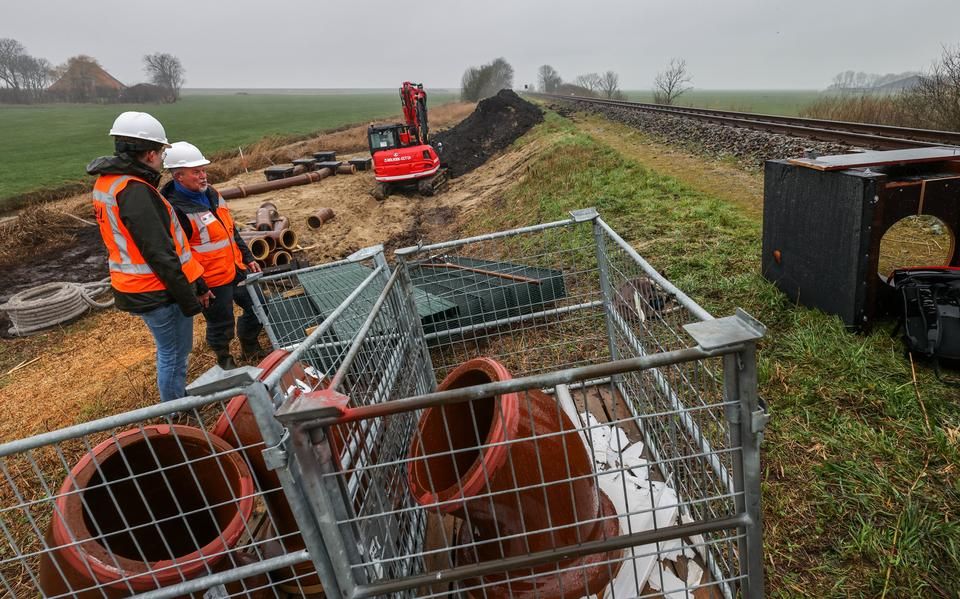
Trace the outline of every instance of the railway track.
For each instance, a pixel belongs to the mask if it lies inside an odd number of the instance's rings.
[[[836,142],[873,149],[895,149],[925,147],[960,146],[960,133],[956,132],[906,128],[893,126],[783,116],[686,107],[682,107],[585,97],[537,93],[532,95],[540,98],[619,107],[633,110],[671,114],[716,123],[809,138],[821,141]]]

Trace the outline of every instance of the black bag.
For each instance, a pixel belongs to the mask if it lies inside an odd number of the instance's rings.
[[[901,303],[901,320],[897,327],[903,326],[903,338],[907,351],[923,356],[932,360],[937,377],[940,378],[939,359],[960,360],[960,267],[924,267],[894,270],[892,281]]]

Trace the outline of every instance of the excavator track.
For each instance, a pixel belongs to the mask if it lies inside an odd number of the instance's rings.
[[[417,187],[419,193],[424,196],[431,197],[440,192],[446,185],[449,179],[448,172],[445,168],[439,171],[433,176],[419,180]]]

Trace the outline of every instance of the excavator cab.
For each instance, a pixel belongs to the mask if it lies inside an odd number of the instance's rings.
[[[371,125],[368,129],[368,138],[371,155],[375,152],[408,147],[414,145],[418,145],[416,135],[410,131],[410,127],[400,124],[392,124],[390,125]]]

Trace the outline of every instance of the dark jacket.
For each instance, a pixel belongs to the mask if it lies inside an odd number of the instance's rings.
[[[166,290],[140,293],[126,293],[113,289],[117,309],[134,313],[143,313],[170,303],[177,303],[184,315],[190,316],[200,313],[202,308],[197,298],[208,290],[202,278],[191,284],[183,273],[170,231],[171,224],[169,214],[161,198],[153,188],[138,181],[130,181],[117,197],[120,218],[146,262],[165,286]],[[160,174],[123,153],[115,156],[106,156],[95,159],[87,166],[87,173],[94,175],[122,174],[136,176],[155,186],[159,183]]]
[[[216,209],[218,202],[218,195],[214,188],[208,185],[205,194],[208,204],[205,208],[191,199],[184,196],[177,190],[172,179],[159,190],[173,207],[188,239],[192,238],[194,228],[186,214],[210,211],[217,219]],[[236,224],[234,224],[233,237],[241,253],[243,263],[248,264],[255,261],[255,258],[242,238]],[[237,268],[237,277],[234,282],[235,284],[245,279],[247,274]]]

